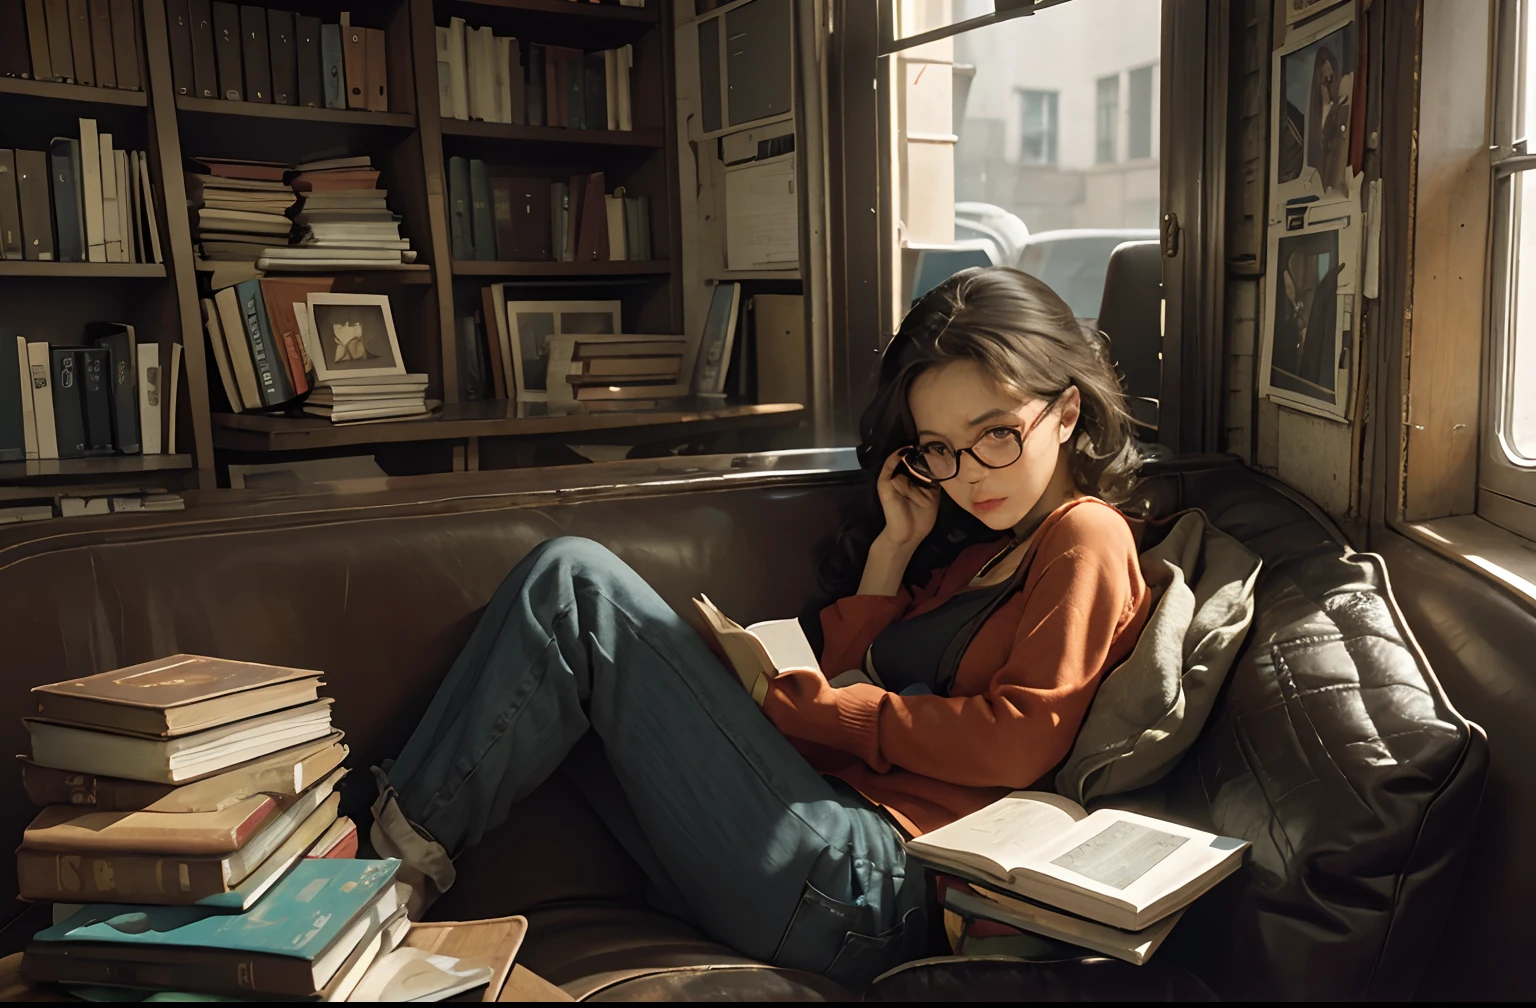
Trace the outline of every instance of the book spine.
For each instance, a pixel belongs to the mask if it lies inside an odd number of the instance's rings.
[[[243,281],[237,288],[240,300],[241,315],[260,387],[263,405],[277,405],[294,398],[288,382],[286,368],[271,341],[269,324],[257,281]]]
[[[52,400],[59,458],[82,458],[87,452],[87,436],[85,431],[83,385],[78,351],[73,348],[50,348],[52,371],[51,378]]]
[[[67,0],[46,0],[45,4],[50,64],[53,72],[53,79],[71,82],[76,80],[73,65],[73,59],[70,41],[70,26]]]
[[[322,26],[319,18],[301,15],[295,17],[295,51],[298,97],[298,105],[305,107],[324,107],[325,92],[322,80],[321,34]]]
[[[474,258],[478,260],[494,260],[496,256],[496,244],[488,174],[484,160],[474,159],[469,161],[471,208],[471,242]]]
[[[83,373],[83,390],[87,452],[91,455],[105,455],[114,453],[109,353],[105,348],[93,347],[79,350],[79,356]]]
[[[367,106],[367,54],[366,35],[363,28],[351,26],[342,29],[342,39],[346,107],[350,109],[365,110]]]
[[[17,149],[14,153],[16,165],[16,181],[19,201],[24,258],[28,260],[51,261],[55,259],[47,152]]]
[[[12,78],[30,78],[31,72],[24,8],[22,3],[14,1],[0,6],[0,76]]]
[[[33,399],[33,409],[38,431],[38,454],[40,459],[58,459],[59,455],[52,387],[50,348],[45,342],[27,343],[27,355]]]
[[[136,352],[138,375],[137,393],[141,448],[143,454],[160,454],[162,450],[160,343],[144,343],[138,345]],[[237,398],[231,400],[232,408],[238,413],[240,406]],[[225,361],[223,365],[226,371],[229,365]]]
[[[96,342],[107,354],[108,383],[112,420],[112,434],[118,453],[131,454],[140,452],[140,428],[138,414],[138,398],[132,338],[126,329],[119,329],[116,333],[97,338]]]
[[[245,88],[243,100],[266,103],[271,103],[272,70],[269,52],[266,11],[262,8],[250,5],[241,5],[239,9],[241,36],[241,56]]]
[[[93,86],[97,83],[92,58],[89,8],[86,0],[68,0],[67,4],[70,46],[75,82],[84,85]]]
[[[337,24],[323,24],[320,29],[322,80],[324,92],[324,107],[330,109],[347,109],[341,25]]]
[[[16,336],[10,329],[0,329],[0,460],[19,461],[28,457],[27,444],[27,429],[22,401],[24,393],[30,400],[30,390],[23,385],[23,372],[15,347]]]
[[[43,0],[25,0],[26,28],[32,78],[36,80],[54,80],[54,75],[49,48],[47,22]]]
[[[40,458],[37,419],[35,413],[27,345],[24,337],[17,335],[15,339],[17,355],[17,366],[15,374],[17,393],[20,397],[23,427],[25,456],[29,459]],[[4,353],[4,347],[0,345],[0,353]]]
[[[467,121],[469,117],[467,31],[467,26],[462,18],[454,17],[449,20],[448,33],[449,84],[451,100],[451,118]]]
[[[23,242],[15,159],[13,150],[0,148],[0,260],[9,259],[18,260],[24,258]]]
[[[226,100],[242,100],[244,95],[244,73],[241,55],[243,46],[242,41],[239,7],[233,3],[216,0],[211,5],[211,10],[218,90],[220,97]]]
[[[293,12],[268,8],[266,13],[268,21],[267,27],[272,79],[272,100],[274,104],[298,105],[297,51],[295,33],[295,17]]]
[[[109,0],[88,0],[89,28],[93,62],[98,86],[118,88],[112,35],[111,10]]]
[[[517,38],[509,39],[508,54],[509,63],[508,74],[510,91],[508,96],[510,123],[520,125],[524,124],[526,120],[525,68],[521,52],[522,45]]]
[[[139,60],[136,43],[139,22],[135,12],[133,0],[110,0],[110,16],[118,88],[129,90],[142,90],[142,68]]]
[[[130,811],[142,809],[173,791],[175,786],[103,777],[43,767],[28,762],[23,764],[23,785],[29,800],[36,806],[69,805],[85,810],[108,811]]]
[[[23,971],[28,979],[41,982],[65,981],[86,984],[124,985],[153,990],[189,990],[232,995],[284,995],[308,999],[314,996],[312,966],[308,960],[280,955],[256,956],[228,949],[159,951],[156,962],[125,960],[119,955],[91,959],[91,945],[74,942],[47,943],[31,942],[26,949]]]
[[[371,111],[389,111],[387,62],[386,55],[386,35],[383,29],[368,28],[364,31],[366,63],[366,108]]]
[[[468,160],[460,156],[449,158],[448,168],[449,180],[449,212],[452,258],[458,262],[475,259],[470,212],[470,169]]]
[[[450,29],[445,26],[436,26],[434,32],[439,108],[439,118],[453,118],[452,64],[450,50]]]
[[[538,44],[528,44],[527,49],[527,57],[525,61],[525,119],[527,125],[538,126],[546,125],[546,47]]]

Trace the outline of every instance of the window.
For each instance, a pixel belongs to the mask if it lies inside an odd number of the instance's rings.
[[[1022,90],[1020,94],[1022,107],[1020,160],[1025,164],[1042,165],[1053,165],[1057,163],[1057,121],[1058,93],[1054,91]]]
[[[1513,17],[1519,28],[1505,36],[1499,53],[1494,155],[1493,286],[1491,339],[1488,356],[1484,443],[1479,475],[1479,514],[1528,538],[1536,538],[1536,155],[1536,22],[1523,3]]]
[[[1112,163],[1117,160],[1120,78],[1118,74],[1097,79],[1095,115],[1096,135],[1096,162],[1101,164]]]
[[[1129,72],[1127,81],[1128,127],[1127,157],[1130,161],[1152,157],[1153,111],[1153,67],[1142,67]]]

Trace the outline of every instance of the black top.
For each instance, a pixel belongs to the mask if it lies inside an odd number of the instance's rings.
[[[887,690],[901,694],[930,693],[946,695],[950,684],[939,682],[941,660],[953,640],[971,620],[1011,585],[1012,578],[998,584],[960,592],[932,611],[893,623],[879,634],[865,656],[866,673],[883,684]]]

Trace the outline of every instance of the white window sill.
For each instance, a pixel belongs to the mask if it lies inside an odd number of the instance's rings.
[[[1470,515],[1443,518],[1399,525],[1398,530],[1428,548],[1480,574],[1511,594],[1528,608],[1536,609],[1536,544],[1480,517]]]

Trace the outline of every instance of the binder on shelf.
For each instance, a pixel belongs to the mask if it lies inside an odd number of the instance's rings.
[[[113,435],[111,396],[109,385],[110,366],[108,350],[100,347],[82,347],[77,352],[82,381],[86,443],[86,455],[101,456],[113,454],[115,450]]]
[[[269,50],[266,12],[263,8],[250,5],[241,5],[239,9],[241,36],[241,57],[245,84],[244,101],[272,103],[271,83],[272,77]]]
[[[471,215],[471,192],[470,169],[468,160],[460,156],[453,156],[448,161],[449,205],[449,220],[452,258],[457,261],[475,259]]]
[[[85,431],[83,377],[81,373],[78,347],[52,347],[44,344],[51,360],[51,377],[52,403],[59,458],[77,458],[86,456],[88,448],[87,436]]]
[[[143,70],[138,50],[139,20],[136,13],[134,0],[109,0],[116,77],[119,89],[143,90]]]
[[[271,95],[273,104],[298,105],[298,80],[297,47],[295,35],[295,15],[288,10],[267,9],[267,33],[271,70]]]
[[[14,1],[0,6],[0,77],[29,78],[32,72],[29,53],[23,4]],[[0,357],[6,348],[0,344]]]
[[[48,31],[45,9],[43,0],[25,0],[25,22],[27,43],[30,60],[30,68],[33,79],[40,80],[54,80],[54,75],[49,48]]]
[[[21,230],[24,258],[28,260],[53,261],[55,257],[51,205],[49,194],[48,159],[46,152],[17,149],[15,153],[17,188],[20,208]]]
[[[295,16],[295,49],[297,84],[297,102],[300,106],[315,108],[324,107],[325,91],[322,81],[321,35],[322,25],[320,18],[300,14]]]
[[[448,31],[449,91],[451,102],[451,117],[460,120],[469,120],[467,64],[467,27],[463,18],[454,17],[449,20]],[[445,113],[445,117],[450,117],[450,113]]]
[[[76,82],[71,42],[68,0],[45,0],[45,20],[47,31],[50,63],[54,80]]]
[[[36,455],[35,430],[32,434],[30,456],[28,448],[28,429],[23,402],[24,395],[30,401],[30,391],[24,387],[22,379],[23,369],[16,351],[16,341],[20,338],[12,331],[0,326],[0,461],[20,461]]]
[[[111,11],[109,0],[88,0],[89,31],[94,69],[98,86],[117,88],[118,84],[116,71],[112,32]]]
[[[86,262],[86,247],[81,198],[80,163],[80,141],[72,138],[55,137],[50,145],[50,179],[57,241],[56,254],[59,262]],[[4,208],[0,205],[0,222],[4,217]],[[0,255],[5,249],[0,245]],[[0,171],[4,160],[0,159]]]
[[[346,109],[367,109],[367,53],[365,30],[359,27],[342,25],[341,29]]]
[[[26,346],[29,373],[31,382],[34,418],[37,426],[38,458],[46,460],[60,458],[52,384],[52,365],[49,345],[45,342],[28,342]]]
[[[243,47],[241,29],[240,10],[237,4],[220,0],[211,2],[214,46],[219,95],[226,100],[243,100],[245,87],[242,54]]]
[[[322,67],[321,72],[325,108],[339,110],[348,108],[347,101],[341,26],[336,24],[323,24],[320,31]]]
[[[141,449],[144,454],[160,454],[162,449],[160,395],[160,368],[159,357],[160,345],[155,343],[141,343],[135,349],[136,367],[138,383],[137,402]],[[205,305],[211,306],[211,301],[205,301]]]
[[[40,452],[39,430],[36,416],[27,345],[24,337],[18,335],[14,337],[17,363],[15,375],[16,391],[19,396],[23,427],[23,443],[24,451],[26,459],[37,459],[41,457]],[[4,347],[0,345],[0,353],[4,352]]]
[[[67,5],[68,29],[71,57],[74,70],[74,81],[79,84],[93,86],[97,83],[92,61],[89,8],[86,0],[68,0]]]
[[[478,260],[494,260],[496,256],[496,244],[492,213],[489,180],[485,164],[482,160],[474,159],[469,162],[471,246],[474,258]]]
[[[363,29],[365,44],[365,56],[366,108],[371,111],[389,111],[386,52],[386,33],[381,29],[367,28]]]
[[[0,148],[0,260],[19,260],[24,258],[23,241],[15,158],[13,150]]]

